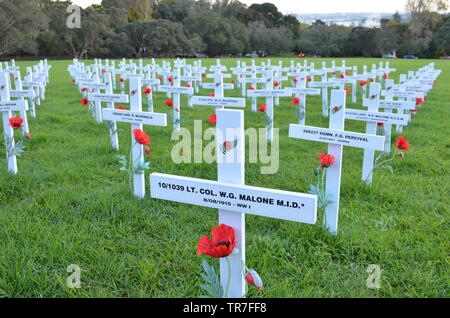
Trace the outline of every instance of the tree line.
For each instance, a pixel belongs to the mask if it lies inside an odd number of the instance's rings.
[[[278,55],[288,53],[301,53],[326,57],[355,56],[376,57],[394,51],[400,56],[408,54],[431,58],[450,54],[450,14],[439,13],[448,8],[448,0],[408,0],[407,9],[410,19],[404,23],[398,13],[387,19],[381,21],[381,27],[329,25],[319,20],[310,25],[301,23],[295,16],[282,14],[275,5],[268,3],[247,5],[235,0],[103,0],[100,5],[93,5],[80,11],[80,28],[69,28],[67,22],[72,16],[67,10],[71,1],[35,0],[0,0],[0,58],[31,55],[52,57],[67,56],[80,58],[105,57],[172,57],[180,55],[195,56],[200,53],[210,56],[231,56],[253,52],[260,54]]]

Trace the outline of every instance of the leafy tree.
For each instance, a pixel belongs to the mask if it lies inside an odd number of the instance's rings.
[[[249,9],[254,18],[253,21],[258,20],[264,21],[267,26],[280,26],[283,18],[283,13],[279,12],[277,8],[274,4],[270,3],[264,3],[262,4],[252,4]]]
[[[333,56],[342,56],[345,51],[345,45],[349,32],[349,28],[343,26],[333,25],[329,26],[323,25],[315,25],[303,31],[299,42],[299,46],[302,51],[313,54],[330,57]]]
[[[447,18],[446,22],[443,24],[435,34],[433,40],[437,50],[438,55],[445,55],[449,56],[450,54],[450,18]]]

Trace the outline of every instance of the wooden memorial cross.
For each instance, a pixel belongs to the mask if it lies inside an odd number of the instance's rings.
[[[0,111],[2,115],[3,126],[6,149],[6,153],[8,166],[8,171],[13,174],[18,173],[16,154],[12,151],[16,145],[14,138],[14,130],[10,125],[9,120],[13,117],[12,112],[17,111],[24,112],[28,109],[26,100],[22,100],[10,101],[10,84],[7,72],[0,72]]]
[[[107,72],[108,73],[104,73],[105,93],[91,93],[87,96],[89,100],[98,103],[99,107],[96,111],[96,113],[102,113],[101,103],[106,101],[108,109],[115,109],[115,103],[129,103],[129,99],[128,95],[120,94],[113,94],[113,86],[111,73]],[[116,122],[114,121],[108,121],[108,126],[110,133],[111,145],[113,149],[119,149],[119,145],[118,138]]]
[[[312,88],[321,88],[322,102],[322,115],[325,119],[329,117],[329,107],[328,96],[329,96],[328,92],[328,88],[335,88],[339,87],[339,84],[332,82],[328,82],[327,79],[327,74],[328,73],[324,72],[324,76],[322,76],[322,81],[320,82],[310,82],[308,86]]]
[[[167,126],[167,118],[166,114],[142,112],[142,106],[141,79],[138,77],[130,79],[130,100],[131,110],[120,110],[109,108],[102,109],[103,118],[112,122],[120,122],[131,123],[132,155],[130,159],[134,165],[144,163],[144,152],[143,145],[136,142],[133,133],[135,129],[143,130],[143,125],[160,126]],[[134,174],[134,195],[138,198],[144,198],[145,194],[145,184],[144,173]]]
[[[218,181],[199,179],[156,173],[150,175],[151,194],[153,198],[218,209],[219,215],[219,224],[224,224],[232,227],[235,231],[236,246],[234,251],[228,258],[232,269],[228,270],[227,259],[220,258],[220,279],[224,292],[230,279],[228,294],[224,297],[239,298],[245,295],[246,283],[242,268],[245,264],[245,214],[250,214],[304,223],[315,224],[317,216],[317,197],[313,195],[270,189],[256,187],[245,185],[245,151],[244,118],[243,111],[219,109],[217,113],[218,118],[217,125],[216,145],[218,177]],[[231,149],[223,147],[228,142],[234,145]]]
[[[342,90],[331,90],[331,98],[329,128],[322,128],[295,124],[291,124],[289,128],[289,137],[294,138],[319,142],[328,143],[328,154],[335,156],[335,163],[327,169],[326,180],[326,192],[334,202],[330,204],[325,208],[325,226],[327,230],[333,234],[337,234],[338,222],[341,173],[343,146],[349,146],[366,149],[370,149],[382,151],[384,148],[384,137],[368,134],[344,131],[346,92]]]
[[[31,67],[27,67],[26,70],[27,75],[25,77],[25,81],[22,81],[22,85],[23,87],[27,87],[33,90],[34,94],[34,95],[33,104],[34,102],[33,108],[34,110],[36,105],[40,105],[40,92],[39,88],[42,83],[39,81],[35,80]]]
[[[25,98],[29,98],[27,102],[29,107],[30,113],[32,117],[36,117],[34,106],[34,101],[32,101],[34,94],[33,90],[23,90],[22,84],[21,75],[20,71],[16,71],[12,73],[14,78],[15,86],[15,90],[10,90],[10,98],[17,98],[20,100],[25,100]],[[29,132],[28,118],[26,110],[19,110],[20,116],[23,120],[23,124],[22,133],[25,137]]]
[[[172,77],[172,81],[173,85],[162,85],[158,86],[158,92],[165,92],[169,95],[173,95],[173,104],[172,108],[173,124],[173,130],[179,130],[181,125],[181,108],[180,95],[182,94],[193,95],[193,88],[189,87],[181,86],[180,83],[181,76],[180,68],[176,68],[175,72],[170,73],[166,72],[165,75],[170,74]]]
[[[265,89],[261,90],[252,90],[248,91],[248,95],[252,97],[252,96],[257,97],[265,97],[266,99],[267,110],[265,111],[266,119],[267,137],[267,141],[273,141],[274,110],[274,97],[288,97],[292,95],[290,88],[280,89],[274,90],[273,81],[273,70],[268,70],[265,74]]]
[[[382,101],[374,99],[371,98],[363,100],[363,106],[368,107],[368,110],[346,109],[345,114],[345,119],[364,121],[368,123],[370,122],[372,127],[366,127],[371,130],[365,133],[376,134],[377,129],[376,124],[378,123],[382,123],[385,137],[385,147],[383,151],[389,153],[390,151],[391,127],[392,124],[401,125],[407,125],[408,121],[408,117],[406,115],[394,114],[392,112],[392,108],[385,108],[385,112],[377,112],[381,102]],[[379,90],[382,84],[376,83],[371,85],[369,93],[371,97],[377,94],[379,95]],[[368,166],[366,171],[370,176],[370,182],[371,180],[371,172],[373,167]],[[389,80],[387,88],[389,88],[392,92],[393,80]],[[385,101],[392,102],[392,98],[387,97]],[[363,182],[367,177],[363,171]]]
[[[293,95],[300,99],[300,103],[299,103],[297,112],[298,120],[299,124],[304,125],[306,117],[306,95],[320,95],[321,91],[319,89],[311,88],[306,88],[307,78],[307,73],[298,73],[300,74],[296,87],[290,89]]]

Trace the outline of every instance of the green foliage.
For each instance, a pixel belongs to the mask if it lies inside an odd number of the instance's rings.
[[[206,296],[201,296],[201,298],[224,298],[224,293],[219,277],[216,273],[213,266],[210,265],[206,260],[202,260],[202,264],[201,265],[204,271],[201,276],[207,284],[200,284],[201,288],[209,294]]]

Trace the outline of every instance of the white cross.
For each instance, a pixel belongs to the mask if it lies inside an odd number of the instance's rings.
[[[333,234],[337,234],[341,176],[342,158],[343,146],[349,146],[366,149],[378,150],[380,151],[384,149],[384,137],[375,135],[344,131],[346,92],[341,90],[332,90],[331,97],[329,129],[303,125],[291,124],[289,128],[289,137],[306,140],[328,143],[328,154],[335,156],[335,163],[327,169],[326,180],[326,193],[331,196],[333,202],[326,207],[325,212],[325,227]]]
[[[143,125],[160,126],[167,126],[167,119],[166,114],[142,112],[141,78],[130,78],[130,100],[131,110],[117,110],[110,108],[105,108],[102,110],[103,118],[110,121],[131,123],[132,153],[132,158],[129,158],[133,164],[144,162],[144,156],[143,145],[136,142],[133,133],[135,129],[143,130]],[[144,173],[139,174],[134,174],[134,193],[137,198],[143,198],[145,195],[145,186]]]
[[[311,195],[249,186],[245,185],[245,150],[244,119],[243,110],[217,110],[218,117],[216,139],[216,147],[218,166],[218,181],[214,181],[154,173],[150,174],[151,194],[153,198],[219,209],[219,224],[226,224],[235,230],[236,247],[234,252],[229,257],[231,265],[231,272],[229,272],[226,259],[220,259],[220,280],[224,291],[230,277],[230,288],[227,296],[231,298],[242,297],[245,293],[245,280],[242,269],[245,262],[245,214],[250,214],[312,224],[316,223],[317,211],[317,196]],[[227,141],[230,147],[225,150],[224,146]]]
[[[18,172],[17,165],[17,161],[15,153],[11,153],[7,150],[11,150],[15,147],[14,132],[13,128],[9,124],[9,119],[12,118],[12,112],[15,111],[23,112],[27,110],[27,105],[26,101],[20,100],[14,101],[10,101],[10,86],[9,82],[8,73],[4,72],[0,72],[0,112],[2,113],[3,125],[6,148],[6,153],[8,165],[8,169],[10,173],[15,174]]]

